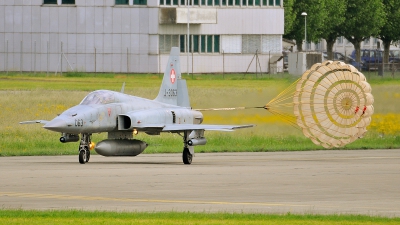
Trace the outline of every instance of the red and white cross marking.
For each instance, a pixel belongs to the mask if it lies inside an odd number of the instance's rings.
[[[176,73],[174,69],[172,68],[170,72],[170,80],[172,84],[175,82],[176,78]]]

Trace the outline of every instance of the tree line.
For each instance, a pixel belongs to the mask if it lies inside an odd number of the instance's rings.
[[[335,42],[338,37],[343,36],[354,45],[356,52],[356,61],[360,62],[360,50],[361,42],[372,36],[381,39],[384,47],[384,62],[387,63],[389,58],[389,51],[391,43],[400,40],[400,0],[284,0],[283,4],[285,12],[284,37],[291,40],[295,40],[298,51],[302,51],[302,43],[304,39],[306,29],[307,42],[318,42],[321,38],[326,40],[327,44],[328,59],[333,59],[332,49]],[[307,12],[306,22],[302,12]],[[305,29],[305,22],[307,27]]]

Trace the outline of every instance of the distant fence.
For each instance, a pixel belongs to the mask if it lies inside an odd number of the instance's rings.
[[[163,73],[168,59],[169,53],[159,54],[156,47],[150,49],[138,47],[129,47],[115,48],[111,47],[97,48],[96,47],[86,48],[84,42],[80,47],[79,45],[71,46],[62,42],[57,42],[51,41],[43,42],[31,41],[27,42],[6,40],[2,47],[0,43],[0,71],[9,72],[27,72],[56,73],[72,71],[76,72],[107,73]],[[222,49],[221,52],[208,54],[204,53],[181,53],[181,73],[254,73],[258,74],[269,73],[278,73],[283,72],[283,59],[279,53],[267,53],[261,54],[256,51],[255,53],[241,54],[225,53]]]
[[[134,60],[139,58],[139,55],[132,52],[130,47],[122,48],[80,48],[64,46],[63,42],[60,42],[60,46],[51,45],[49,41],[42,43],[34,42],[26,45],[23,41],[17,42],[5,41],[4,47],[0,53],[0,71],[9,72],[60,72],[65,71],[96,72],[126,72],[133,71],[132,65]]]

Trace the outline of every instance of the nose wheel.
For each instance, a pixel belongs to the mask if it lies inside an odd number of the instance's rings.
[[[79,150],[79,162],[80,164],[84,164],[88,162],[89,162],[90,156],[90,154],[89,145],[91,141],[90,139],[91,135],[89,134],[82,134],[81,143],[80,141]]]
[[[85,150],[81,150],[79,153],[79,160],[80,164],[84,164],[88,161],[87,156],[87,154]]]

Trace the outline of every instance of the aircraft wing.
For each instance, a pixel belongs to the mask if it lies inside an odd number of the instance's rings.
[[[45,124],[49,122],[50,121],[44,120],[36,120],[32,121],[23,121],[18,123],[21,124],[33,124],[38,123]]]
[[[162,131],[175,131],[194,130],[200,130],[219,131],[232,131],[236,129],[247,128],[253,127],[255,125],[216,125],[196,124],[175,124],[173,125],[166,125],[163,129]]]

